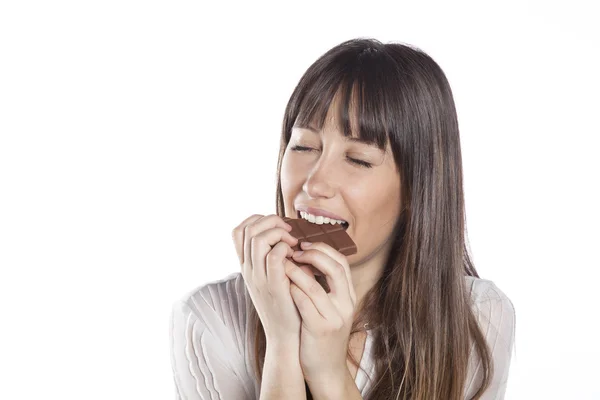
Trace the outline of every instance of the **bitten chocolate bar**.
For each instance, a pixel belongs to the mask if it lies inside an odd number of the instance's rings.
[[[347,256],[357,253],[357,247],[345,230],[340,224],[330,225],[332,224],[315,224],[303,219],[294,219],[284,216],[283,220],[293,228],[290,234],[300,240],[297,245],[291,248],[295,251],[301,250],[300,244],[305,241],[313,243],[318,242],[324,242],[337,250],[341,253]]]

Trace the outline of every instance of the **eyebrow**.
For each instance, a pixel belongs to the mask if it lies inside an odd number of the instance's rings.
[[[349,142],[358,143],[367,145],[372,146],[380,150],[382,150],[377,147],[376,143],[373,143],[361,138],[352,137],[348,137],[344,136],[344,141]],[[306,129],[316,134],[320,135],[319,131],[309,126],[294,126],[294,128]]]

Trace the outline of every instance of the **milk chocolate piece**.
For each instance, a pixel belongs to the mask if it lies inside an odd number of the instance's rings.
[[[315,224],[303,219],[294,219],[284,216],[283,220],[293,228],[290,234],[300,240],[297,245],[291,248],[295,251],[301,250],[300,244],[305,241],[313,243],[318,242],[324,242],[337,250],[341,253],[347,256],[357,253],[357,247],[343,227],[339,224],[332,225],[328,223],[320,224]]]

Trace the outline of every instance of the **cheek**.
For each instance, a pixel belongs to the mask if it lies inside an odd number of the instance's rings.
[[[373,204],[378,204],[374,211],[374,218],[383,231],[387,234],[392,230],[399,215],[400,203],[399,193],[389,189],[387,190],[379,190],[380,195],[375,199],[373,199]]]
[[[364,180],[350,179],[346,185],[344,185],[344,196],[347,202],[357,206],[360,213],[362,207],[359,206],[362,204],[371,204],[373,199],[374,193],[373,189],[369,183],[369,180]]]
[[[291,157],[284,155],[284,158],[282,160],[281,171],[280,176],[282,189],[284,196],[295,188],[298,184],[299,179],[297,170],[294,166]]]
[[[396,183],[384,176],[376,178],[361,180],[356,180],[350,185],[346,186],[345,193],[345,198],[348,203],[353,205],[355,215],[359,218],[361,217],[379,227],[390,225],[390,221],[395,220],[397,212],[399,208],[399,194],[396,190]]]

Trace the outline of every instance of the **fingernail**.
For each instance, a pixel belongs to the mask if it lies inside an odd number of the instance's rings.
[[[296,251],[293,253],[293,257],[297,257],[302,255],[303,253],[303,251]]]
[[[289,231],[291,231],[293,228],[291,225],[287,224],[286,225],[286,229]]]
[[[306,248],[311,246],[313,244],[310,242],[305,242],[307,241],[303,242],[302,241],[301,246],[302,248]]]

